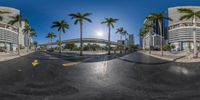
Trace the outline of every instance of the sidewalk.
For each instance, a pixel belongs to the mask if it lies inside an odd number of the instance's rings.
[[[195,62],[200,62],[200,53],[198,54],[198,58],[193,58],[193,53],[187,53],[186,56],[180,59],[177,59],[176,62],[186,63]]]
[[[185,57],[187,54],[186,52],[179,52],[175,54],[172,53],[168,51],[163,51],[163,56],[161,56],[161,51],[151,51],[151,54],[149,54],[149,51],[138,51],[140,52],[147,55],[161,59],[171,61],[176,61],[177,63],[178,60],[181,61],[181,59]]]
[[[10,53],[0,52],[0,62],[9,60],[23,56],[34,52],[35,51],[28,51],[30,52],[25,51],[21,51],[20,56],[16,53],[18,52],[12,53]]]

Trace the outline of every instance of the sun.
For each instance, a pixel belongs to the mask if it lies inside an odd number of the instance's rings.
[[[97,31],[96,34],[96,36],[100,38],[104,36],[104,32],[100,31]]]

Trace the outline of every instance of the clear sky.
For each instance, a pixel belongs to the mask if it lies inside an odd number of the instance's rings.
[[[119,27],[123,27],[127,30],[129,34],[134,34],[136,39],[136,43],[139,43],[139,30],[143,24],[144,18],[152,12],[158,12],[163,11],[167,12],[167,8],[171,7],[180,6],[196,6],[200,5],[200,0],[0,0],[0,6],[5,6],[12,7],[16,8],[20,10],[22,15],[30,21],[31,25],[37,32],[38,36],[35,40],[41,43],[46,43],[48,39],[44,38],[48,32],[53,32],[58,33],[55,29],[51,29],[52,22],[58,20],[64,19],[69,23],[70,27],[63,36],[63,39],[67,39],[78,38],[80,33],[79,32],[79,25],[74,25],[68,14],[78,12],[89,12],[94,14],[91,17],[93,23],[84,23],[84,33],[83,37],[100,38],[107,39],[107,29],[106,25],[99,24],[103,19],[104,21],[104,17],[111,17],[119,19],[117,23],[115,28]],[[115,29],[113,29],[112,34],[112,40],[115,41],[120,38],[115,33]],[[104,33],[104,35],[96,35],[99,33]]]

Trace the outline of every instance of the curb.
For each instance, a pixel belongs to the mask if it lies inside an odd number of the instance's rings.
[[[177,61],[175,60],[180,59],[180,57],[178,58],[173,58],[175,59],[171,58],[166,58],[155,55],[145,53],[141,51],[139,51],[140,53],[150,56],[161,59],[171,61]],[[182,58],[182,57],[181,56],[181,58]]]
[[[10,60],[17,58],[22,57],[29,54],[33,53],[34,52],[30,52],[22,55],[17,55],[9,56],[8,58],[2,59],[0,57],[0,62],[2,62]]]
[[[145,53],[140,51],[140,53],[142,53],[146,55],[150,56],[161,59],[175,62],[188,63],[192,63],[194,62],[190,62],[178,61],[178,60],[183,58],[187,56],[186,55],[175,58],[171,59],[173,58],[166,58],[158,56]]]

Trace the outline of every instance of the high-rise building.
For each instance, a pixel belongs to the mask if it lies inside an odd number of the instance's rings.
[[[127,44],[128,46],[133,45],[134,45],[134,36],[135,35],[131,34],[128,36],[128,40]]]
[[[153,26],[154,27],[150,30],[148,32],[145,36],[141,37],[142,48],[145,49],[150,49],[148,48],[156,49],[160,49],[161,43],[161,38],[163,38],[163,44],[166,44],[167,34],[164,30],[164,22],[163,20],[161,25],[162,29],[162,33],[161,34],[159,25],[158,20],[151,21],[147,19],[145,19],[144,24],[152,24]],[[143,29],[142,27],[141,31]]]

